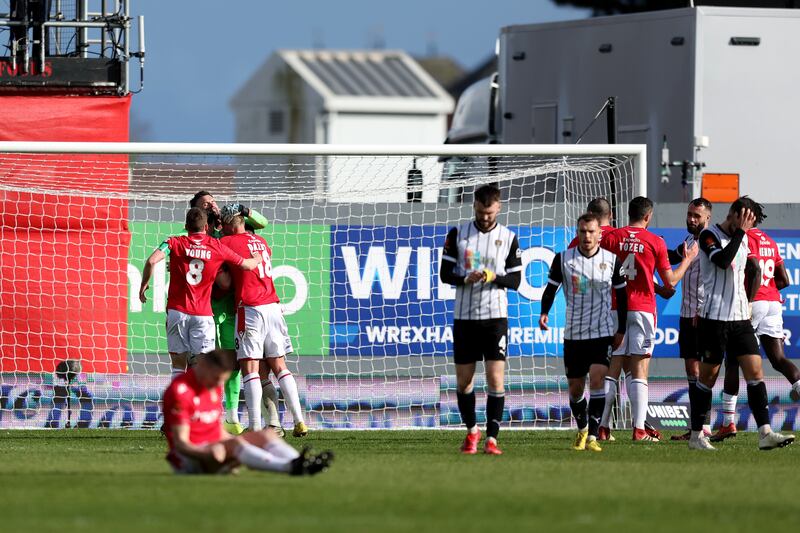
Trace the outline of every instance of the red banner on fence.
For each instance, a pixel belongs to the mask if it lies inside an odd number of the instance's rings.
[[[127,344],[127,263],[129,242],[127,193],[129,172],[127,155],[14,154],[2,153],[0,157],[0,372],[53,371],[57,362],[64,359],[80,359],[86,372],[126,372]],[[67,141],[128,142],[130,97],[80,96],[0,96],[0,141]]]

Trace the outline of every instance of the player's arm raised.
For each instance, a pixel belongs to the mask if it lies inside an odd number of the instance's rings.
[[[729,268],[739,250],[741,244],[746,235],[746,231],[752,228],[755,220],[755,216],[750,209],[744,209],[738,215],[736,224],[737,228],[734,232],[727,246],[723,248],[719,240],[710,230],[703,230],[700,235],[700,247],[702,251],[708,255],[709,260],[719,268],[724,269]]]
[[[561,266],[561,253],[557,253],[552,262],[548,275],[548,282],[542,297],[539,324],[540,330],[548,330],[548,316],[554,302],[558,289],[563,282],[563,274]]]
[[[142,273],[142,278],[139,291],[139,298],[141,303],[146,303],[147,298],[145,293],[149,286],[149,282],[152,277],[152,271],[155,265],[166,258],[166,254],[169,249],[168,241],[165,241],[155,250],[153,252],[146,261]]]
[[[663,245],[663,251],[658,253],[657,258],[659,267],[658,272],[667,287],[673,288],[680,282],[687,270],[698,253],[698,249],[697,244],[693,243],[689,246],[683,245],[683,251],[681,261],[677,268],[673,270],[669,267],[669,260],[666,253],[666,244]],[[661,259],[658,258],[662,253],[664,257]]]

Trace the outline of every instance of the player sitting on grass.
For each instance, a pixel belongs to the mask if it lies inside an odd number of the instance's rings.
[[[578,247],[556,254],[549,271],[548,283],[542,298],[539,325],[542,330],[548,330],[548,314],[554,302],[557,290],[563,283],[566,302],[566,321],[563,359],[569,386],[570,406],[579,429],[572,449],[579,450],[603,451],[597,441],[600,422],[606,400],[604,382],[609,365],[610,353],[622,343],[627,322],[627,304],[626,283],[619,258],[610,251],[601,249],[599,243],[602,230],[598,216],[587,212],[578,219]],[[616,292],[617,323],[612,319],[611,295]],[[590,382],[590,398],[588,404],[584,396],[587,374]]]
[[[312,475],[325,470],[334,457],[330,450],[314,456],[305,449],[299,453],[269,429],[261,431],[252,431],[240,436],[232,436],[223,430],[220,403],[223,383],[229,378],[232,367],[228,358],[219,349],[198,356],[195,365],[185,373],[175,378],[164,393],[163,401],[164,429],[170,449],[166,458],[176,473],[190,474],[209,473],[227,473],[240,465],[256,470],[270,471],[295,475]]]
[[[207,235],[207,213],[201,209],[193,208],[187,212],[185,225],[188,235],[168,237],[150,256],[144,266],[139,293],[140,302],[145,303],[147,299],[145,294],[155,265],[166,258],[167,252],[171,255],[169,266],[170,278],[167,302],[167,343],[171,360],[173,377],[185,371],[190,356],[213,350],[215,345],[215,332],[210,302],[210,295],[216,275],[223,263],[231,264],[242,270],[252,270],[262,263],[261,253],[245,259]]]
[[[235,304],[232,290],[222,288],[219,275],[211,293],[211,304],[216,330],[216,347],[223,350],[231,361],[236,361],[235,344]],[[239,420],[238,410],[241,386],[241,374],[237,366],[224,386],[225,429],[235,435],[241,434],[244,430]],[[220,210],[213,195],[209,191],[201,190],[196,193],[189,202],[189,208],[198,207],[206,211],[209,220],[208,233],[211,237],[218,238],[223,237]],[[250,209],[241,204],[236,204],[239,212],[245,219],[246,224],[255,229],[263,229],[268,223],[267,219],[254,209]],[[263,388],[264,402],[271,419],[278,420],[277,401],[277,394],[271,383]],[[275,422],[275,429],[282,437],[283,431],[279,426],[279,422]],[[228,273],[224,266],[220,275]]]
[[[236,203],[222,209],[223,229],[226,236],[221,239],[222,243],[238,253],[260,253],[265,262],[252,272],[232,271],[235,291],[236,313],[236,353],[244,374],[244,389],[251,429],[261,429],[262,386],[270,385],[269,370],[273,372],[277,378],[295,423],[293,433],[295,437],[305,436],[308,432],[303,417],[296,381],[286,365],[285,356],[294,351],[276,290],[272,280],[271,249],[263,237],[245,231],[245,223]]]

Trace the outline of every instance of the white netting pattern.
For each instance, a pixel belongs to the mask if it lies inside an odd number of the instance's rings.
[[[219,205],[238,201],[266,216],[270,224],[260,232],[273,248],[273,272],[297,353],[288,360],[298,376],[310,427],[404,427],[459,426],[449,340],[453,289],[438,282],[440,252],[447,229],[471,218],[472,189],[480,184],[497,182],[505,199],[500,221],[518,233],[526,267],[522,288],[509,298],[509,371],[506,407],[509,426],[558,428],[569,424],[557,323],[548,335],[535,328],[549,260],[572,239],[574,221],[591,199],[602,195],[621,207],[637,194],[633,156],[505,156],[479,157],[383,156],[179,156],[0,153],[0,315],[1,385],[24,399],[9,407],[15,415],[0,417],[0,427],[63,426],[65,418],[64,390],[68,390],[74,419],[87,426],[157,427],[159,395],[170,377],[164,330],[167,278],[163,262],[151,283],[151,300],[143,305],[136,298],[144,260],[165,237],[180,233],[189,198],[200,189],[213,193]],[[66,389],[52,371],[58,361],[66,359],[82,360],[84,372]],[[560,299],[553,313],[563,314]]]

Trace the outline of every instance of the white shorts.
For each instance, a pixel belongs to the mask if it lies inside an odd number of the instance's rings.
[[[757,336],[765,335],[774,338],[783,339],[784,335],[782,315],[782,303],[774,301],[755,301],[752,305],[752,315],[751,322],[754,330]]]
[[[238,360],[281,357],[294,351],[280,304],[273,303],[254,307],[244,306],[239,308],[236,317],[236,351]]]
[[[653,353],[655,338],[655,319],[654,314],[640,311],[629,311],[627,314],[626,327],[626,332],[619,348],[611,353],[613,355],[650,355]],[[615,332],[617,327],[616,311],[613,313],[615,328]]]
[[[199,354],[211,351],[215,349],[216,334],[213,316],[201,316],[191,315],[175,310],[168,310],[166,323],[168,351],[172,353],[182,353]]]

